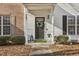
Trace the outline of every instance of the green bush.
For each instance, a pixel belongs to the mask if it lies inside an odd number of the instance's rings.
[[[4,45],[8,44],[8,40],[10,39],[10,36],[0,36],[0,45]]]
[[[25,44],[25,37],[23,36],[15,36],[11,38],[11,40],[13,43],[14,44]]]
[[[55,36],[54,38],[56,42],[61,43],[67,43],[67,42],[69,38],[70,37],[62,35],[60,36]]]
[[[33,40],[34,43],[47,43],[47,40],[37,39],[39,40]]]
[[[0,45],[6,45],[17,44],[17,45],[20,44],[24,44],[25,42],[25,37],[23,36],[0,36]]]

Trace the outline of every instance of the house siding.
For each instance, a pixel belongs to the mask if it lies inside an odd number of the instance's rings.
[[[9,3],[0,3],[0,15],[2,16],[6,16],[7,15],[11,16],[11,30],[12,28],[11,33],[13,35],[24,35],[24,8],[23,4],[18,3],[16,4],[15,4],[11,3],[13,4]]]
[[[25,29],[27,33],[26,32],[27,36],[27,39],[30,40],[30,36],[33,35],[33,39],[35,39],[35,16],[29,13],[28,12],[26,23],[26,29]]]
[[[54,35],[54,36],[63,35],[63,25],[62,16],[64,15],[68,15],[66,16],[73,15],[67,12],[63,9],[57,5],[55,8],[54,15],[54,33],[53,31]],[[78,40],[79,42],[79,35],[67,35],[69,36],[69,40]],[[75,14],[75,16],[76,16],[76,15]]]
[[[63,15],[71,15],[71,14],[67,12],[63,9],[57,5],[55,8],[54,13],[54,36],[63,35],[63,20],[62,22]]]

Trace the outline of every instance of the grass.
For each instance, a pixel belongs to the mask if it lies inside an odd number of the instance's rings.
[[[47,40],[42,40],[38,39],[40,40],[33,40],[33,43],[47,43]]]
[[[31,49],[33,50],[31,51],[43,50],[48,50],[48,48],[46,47],[35,47]]]

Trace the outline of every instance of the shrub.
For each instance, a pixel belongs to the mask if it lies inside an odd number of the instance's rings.
[[[39,40],[33,40],[34,43],[47,43],[47,40],[37,39]]]
[[[0,45],[6,45],[7,44],[9,39],[10,39],[10,36],[0,36]]]
[[[62,36],[58,36],[56,37],[55,35],[55,41],[59,43],[67,43],[67,42],[69,38],[68,36],[60,35]]]
[[[23,36],[13,36],[11,39],[11,40],[13,43],[14,44],[24,44],[25,42],[25,37]]]
[[[25,42],[25,37],[23,36],[0,36],[0,45],[7,45],[18,44],[16,45],[20,44],[24,44]]]

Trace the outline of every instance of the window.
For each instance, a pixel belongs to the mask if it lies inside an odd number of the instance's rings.
[[[64,34],[67,35],[65,34],[72,35],[79,35],[79,16],[69,16],[65,15],[63,18],[63,34]]]
[[[0,16],[0,35],[10,35],[10,16]]]
[[[70,35],[74,35],[75,33],[75,26],[68,26],[68,34]]]
[[[75,25],[75,16],[68,16],[68,24],[73,25]]]
[[[68,21],[67,19],[68,23],[67,26],[68,24],[68,34],[70,35],[74,35],[75,33],[75,16],[68,16]]]

